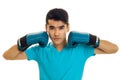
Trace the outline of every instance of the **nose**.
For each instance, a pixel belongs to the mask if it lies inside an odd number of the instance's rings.
[[[55,31],[55,35],[59,35],[59,30],[57,28]]]

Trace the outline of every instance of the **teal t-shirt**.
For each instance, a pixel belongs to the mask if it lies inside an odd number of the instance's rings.
[[[60,51],[59,51],[55,48],[53,44],[49,43],[51,44],[49,44],[44,48],[40,47],[39,45],[28,48],[25,52],[28,58],[28,60],[33,60],[37,61],[39,69],[40,80],[82,80],[82,77],[85,63],[87,59],[91,56],[95,55],[94,52],[94,48],[87,45],[85,45],[81,44],[74,48],[69,48],[71,47],[66,46]]]

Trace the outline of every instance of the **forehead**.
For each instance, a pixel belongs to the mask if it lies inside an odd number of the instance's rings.
[[[48,24],[46,25],[58,27],[58,26],[67,25],[65,23],[59,20],[48,20]]]

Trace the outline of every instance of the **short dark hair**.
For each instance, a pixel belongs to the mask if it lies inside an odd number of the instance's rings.
[[[66,24],[68,24],[68,14],[66,10],[59,8],[56,8],[52,9],[47,13],[46,18],[46,24],[48,24],[48,20],[51,19],[56,20],[60,20],[64,22]]]

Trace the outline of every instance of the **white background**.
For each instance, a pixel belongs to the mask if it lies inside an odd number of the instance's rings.
[[[59,8],[63,8],[67,10],[69,14],[69,19],[71,27],[71,30],[74,30],[82,32],[89,32],[98,36],[102,39],[105,39],[110,41],[116,44],[120,47],[120,37],[119,33],[120,21],[120,4],[119,0],[0,0],[0,80],[39,80],[39,75],[37,63],[33,61],[21,60],[14,61],[6,60],[2,57],[3,53],[9,48],[13,45],[16,44],[17,39],[27,33],[41,31],[45,30],[45,20],[46,14],[50,9],[58,7]],[[89,58],[87,62],[86,63],[83,78],[83,80],[120,80],[120,51],[119,51],[115,54],[111,54],[109,55],[105,54],[97,55],[94,57]]]

